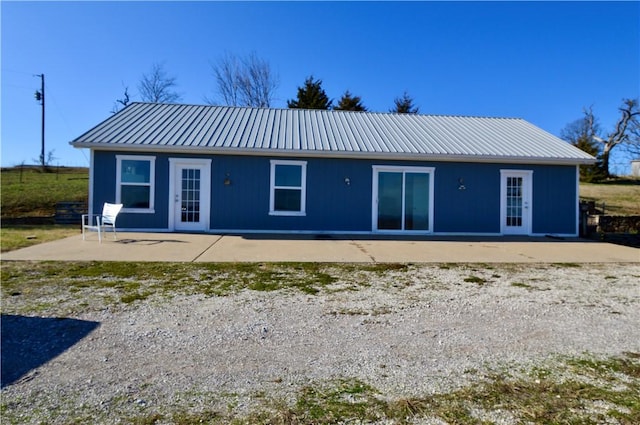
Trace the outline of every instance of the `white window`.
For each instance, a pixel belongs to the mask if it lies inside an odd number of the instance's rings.
[[[306,161],[271,160],[270,185],[270,215],[279,215],[302,216],[306,214]]]
[[[117,162],[116,173],[116,203],[122,203],[124,212],[154,213],[155,174],[155,157],[151,156],[134,156],[116,155]]]

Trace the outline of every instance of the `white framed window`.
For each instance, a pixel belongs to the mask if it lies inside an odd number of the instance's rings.
[[[117,162],[116,171],[116,203],[123,203],[123,212],[144,213],[154,213],[155,175],[155,156],[122,155],[116,155]]]
[[[275,160],[271,160],[270,179],[270,204],[269,215],[302,216],[306,215],[306,161]]]

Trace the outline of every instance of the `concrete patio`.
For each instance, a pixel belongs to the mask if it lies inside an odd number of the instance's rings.
[[[233,235],[166,233],[138,233],[120,232],[116,241],[108,234],[99,245],[96,234],[91,234],[84,242],[79,235],[2,254],[2,260],[71,261],[161,261],[188,262],[338,262],[361,263],[386,262],[440,263],[582,263],[599,262],[632,263],[640,262],[640,249],[607,243],[575,238],[521,237],[401,237],[297,235]]]

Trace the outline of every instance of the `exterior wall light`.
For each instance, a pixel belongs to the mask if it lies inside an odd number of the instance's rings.
[[[231,174],[227,173],[225,174],[225,178],[223,182],[225,186],[229,186],[233,183],[232,182],[230,178],[230,175]]]
[[[350,186],[351,182],[349,177],[345,177],[344,180],[345,185]]]
[[[458,190],[466,190],[466,185],[465,187],[463,178],[459,178],[458,181],[459,187],[458,185]]]

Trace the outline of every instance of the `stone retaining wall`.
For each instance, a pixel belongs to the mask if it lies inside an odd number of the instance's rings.
[[[598,233],[640,233],[640,215],[632,216],[593,215],[588,215],[588,227]]]

